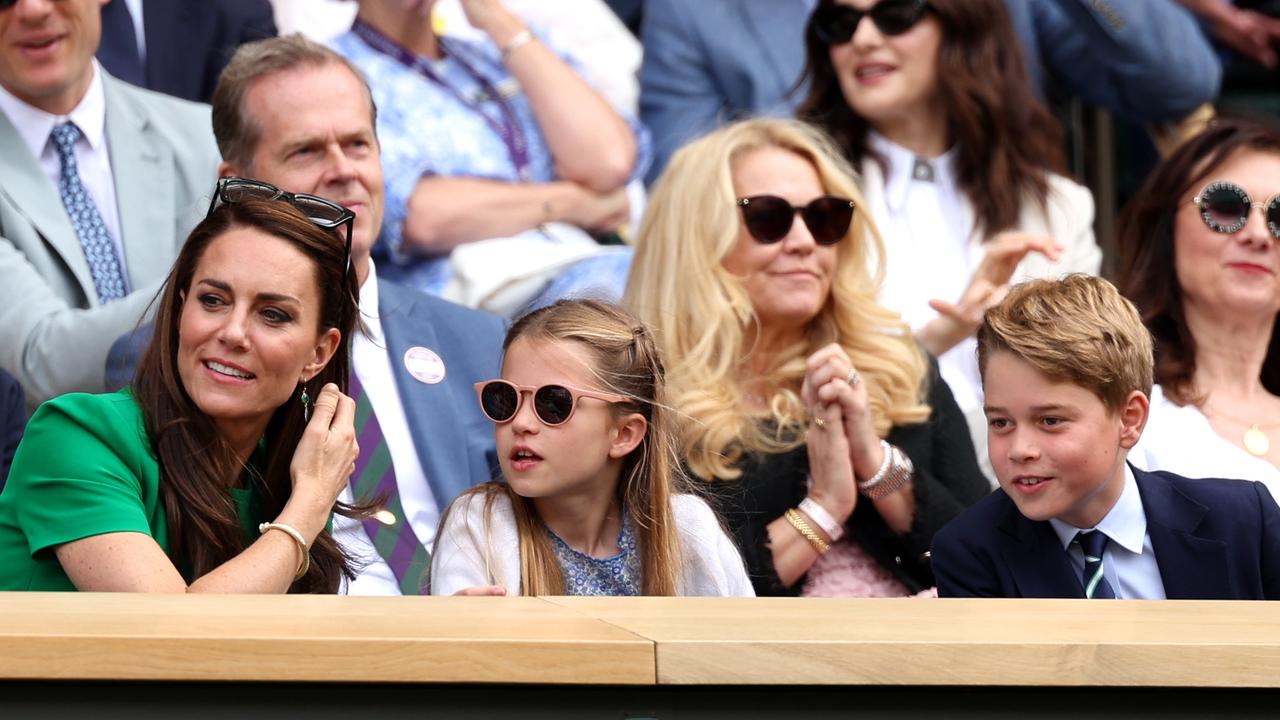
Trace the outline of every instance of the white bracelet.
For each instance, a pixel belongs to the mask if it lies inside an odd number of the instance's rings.
[[[886,440],[880,439],[880,446],[883,452],[883,460],[881,465],[877,472],[870,478],[865,481],[861,481],[856,483],[859,490],[869,489],[883,481],[888,472],[892,462],[891,446]]]
[[[293,580],[295,582],[303,577],[310,568],[310,553],[306,542],[302,534],[295,528],[287,524],[276,522],[264,522],[259,525],[259,534],[264,534],[271,530],[279,530],[290,536],[295,542],[302,557],[298,570]]]
[[[806,496],[797,507],[812,519],[828,536],[832,542],[838,541],[844,534],[844,529],[826,509],[810,497]]]
[[[526,28],[515,35],[505,44],[501,47],[500,51],[503,61],[513,52],[534,39],[532,32]]]

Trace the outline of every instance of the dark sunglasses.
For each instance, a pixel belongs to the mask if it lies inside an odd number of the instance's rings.
[[[828,45],[839,45],[850,41],[864,16],[869,16],[881,34],[888,36],[900,35],[911,29],[923,16],[928,8],[927,0],[883,0],[867,10],[859,10],[847,5],[834,4],[819,8],[814,13],[810,22],[817,37]]]
[[[1247,225],[1249,214],[1254,207],[1261,208],[1272,238],[1280,239],[1280,192],[1272,196],[1265,202],[1253,202],[1245,190],[1237,184],[1226,181],[1215,181],[1206,186],[1193,200],[1200,210],[1203,221],[1213,231],[1221,233],[1235,233]]]
[[[482,411],[494,423],[505,423],[513,419],[519,410],[525,393],[532,394],[534,414],[544,425],[557,426],[566,423],[572,415],[580,398],[587,397],[611,403],[625,402],[626,398],[620,395],[590,391],[553,384],[539,386],[519,385],[503,380],[480,381],[474,385]]]
[[[820,245],[833,245],[841,240],[848,232],[855,208],[853,201],[833,196],[820,197],[803,206],[793,206],[785,199],[770,195],[760,195],[737,199],[737,205],[741,208],[745,226],[753,238],[766,245],[780,241],[790,232],[796,214],[800,214],[815,242]]]
[[[248,199],[270,200],[282,200],[288,202],[317,226],[327,230],[342,228],[345,236],[346,270],[350,271],[352,237],[355,214],[350,210],[329,200],[309,194],[287,192],[265,182],[237,177],[224,177],[219,179],[206,216],[210,215],[221,203],[232,204]]]

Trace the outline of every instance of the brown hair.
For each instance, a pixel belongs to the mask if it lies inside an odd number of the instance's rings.
[[[511,326],[504,342],[504,352],[519,338],[576,343],[590,352],[596,363],[592,369],[602,389],[627,398],[613,407],[617,415],[640,413],[649,424],[643,441],[623,461],[617,495],[635,534],[642,570],[642,594],[650,596],[675,596],[680,563],[679,536],[672,507],[672,497],[680,488],[679,461],[674,450],[670,412],[665,404],[664,367],[651,332],[641,322],[614,305],[594,300],[562,300],[523,316]],[[506,497],[511,503],[520,539],[520,570],[522,595],[561,595],[565,593],[564,577],[547,532],[535,506],[503,482],[491,482],[467,490],[452,503],[446,514],[475,495],[485,495],[485,516],[489,518],[495,498]]]
[[[1132,391],[1137,390],[1149,395],[1152,384],[1152,339],[1138,315],[1136,308],[1106,280],[1083,274],[1071,274],[1060,280],[1034,280],[1015,285],[1000,304],[987,311],[977,334],[978,365],[984,381],[987,362],[994,352],[1009,352],[1053,380],[1070,382],[1093,392],[1111,412],[1119,411]]]
[[[213,421],[195,405],[182,383],[177,365],[183,296],[189,292],[195,271],[206,249],[221,235],[237,227],[257,228],[283,240],[302,252],[309,260],[321,300],[319,329],[337,328],[341,334],[340,344],[326,366],[304,386],[312,398],[329,382],[346,391],[348,377],[350,337],[357,314],[355,275],[347,267],[345,237],[318,227],[284,201],[246,200],[219,206],[191,231],[158,297],[154,338],[141,359],[133,386],[160,469],[159,494],[168,524],[168,555],[188,580],[200,577],[244,551],[244,543],[228,481],[246,472],[260,494],[262,514],[270,519],[280,513],[292,491],[290,464],[306,424],[301,404],[287,401],[272,415],[264,435],[266,462],[261,477],[241,466],[232,449],[217,433]],[[338,590],[341,574],[354,577],[334,538],[324,531],[314,541],[310,571],[292,586],[291,591],[334,593]]]
[[[266,76],[305,67],[319,68],[329,64],[336,64],[347,68],[361,83],[369,100],[371,126],[375,128],[377,111],[367,80],[362,72],[342,55],[295,32],[289,36],[270,38],[240,45],[222,72],[212,97],[212,127],[223,160],[244,167],[250,167],[261,131],[244,107],[245,98],[255,82]]]
[[[1021,48],[1002,0],[928,0],[928,12],[940,22],[942,39],[936,66],[939,90],[946,113],[949,140],[955,144],[957,182],[974,208],[975,228],[989,236],[1016,225],[1022,205],[1028,198],[1046,208],[1049,193],[1048,172],[1066,172],[1061,127],[1035,95],[1024,64]],[[820,9],[834,4],[834,0],[821,0],[805,31],[806,65],[801,84],[808,81],[809,92],[797,109],[797,116],[825,129],[856,166],[870,153],[866,139],[871,125],[848,104],[830,60],[829,46],[817,37],[812,20]]]
[[[1259,116],[1255,118],[1219,117],[1203,131],[1180,146],[1154,170],[1120,215],[1117,230],[1118,269],[1117,283],[1124,295],[1133,301],[1156,341],[1155,378],[1167,396],[1181,405],[1202,403],[1191,384],[1196,368],[1196,341],[1187,326],[1176,267],[1174,230],[1180,201],[1230,156],[1241,151],[1280,154],[1280,124],[1272,118]],[[1274,326],[1262,369],[1261,382],[1272,393],[1280,394],[1280,334]]]

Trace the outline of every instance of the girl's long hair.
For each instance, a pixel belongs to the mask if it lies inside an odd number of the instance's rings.
[[[679,534],[672,507],[672,498],[681,488],[679,465],[673,444],[670,411],[666,405],[663,364],[652,334],[643,324],[616,306],[593,300],[563,300],[525,315],[510,327],[504,343],[504,352],[517,339],[575,343],[588,350],[595,361],[593,370],[600,389],[627,398],[613,407],[616,417],[637,412],[645,418],[649,427],[640,445],[623,459],[617,494],[635,536],[642,572],[641,593],[648,596],[677,595],[681,558]],[[506,498],[513,508],[519,539],[521,592],[525,595],[564,595],[564,577],[547,530],[533,503],[513,491],[508,483],[495,481],[471,488],[453,501],[439,525],[446,528],[449,514],[478,496],[484,496],[483,517],[489,522],[496,499]],[[466,528],[489,556],[495,554],[487,545],[488,533]]]
[[[1222,116],[1174,151],[1154,170],[1121,213],[1117,228],[1118,271],[1117,285],[1121,292],[1135,304],[1155,341],[1155,381],[1175,403],[1199,405],[1205,400],[1193,386],[1198,346],[1186,322],[1182,290],[1176,272],[1175,239],[1176,218],[1181,207],[1179,200],[1216,178],[1212,176],[1217,167],[1233,155],[1241,152],[1280,155],[1280,123],[1270,116],[1244,117]],[[1273,328],[1262,370],[1261,382],[1272,394],[1280,393],[1280,316]]]
[[[840,343],[865,381],[877,433],[883,438],[893,425],[923,421],[930,414],[924,399],[927,360],[899,315],[880,305],[877,298],[883,276],[883,246],[847,163],[820,131],[798,121],[764,118],[731,123],[679,149],[655,186],[638,237],[624,302],[653,329],[668,366],[668,396],[680,415],[680,452],[694,473],[705,480],[738,478],[743,454],[780,453],[802,446],[806,413],[798,394],[808,356],[830,342]],[[807,328],[806,339],[774,357],[762,380],[779,389],[769,401],[771,422],[762,424],[745,400],[741,373],[754,351],[749,339],[758,321],[742,281],[722,266],[736,244],[742,221],[736,202],[732,169],[743,157],[762,148],[780,148],[801,157],[814,167],[825,193],[853,200],[857,208],[848,233],[836,246],[836,269],[829,298]]]
[[[936,68],[938,88],[946,115],[948,140],[955,145],[957,182],[974,209],[975,229],[987,237],[1016,226],[1024,201],[1034,201],[1044,211],[1049,198],[1049,173],[1065,173],[1062,128],[1036,96],[1025,66],[1021,46],[1002,0],[929,0],[927,12],[940,23],[942,38]],[[809,92],[797,108],[797,116],[827,131],[855,167],[870,153],[867,139],[872,125],[854,111],[846,99],[830,59],[829,46],[818,38],[811,19],[805,31],[806,65],[801,83],[808,81]],[[818,9],[833,5],[835,0],[819,0]]]
[[[196,267],[212,242],[234,228],[256,228],[288,243],[309,258],[298,270],[314,277],[321,302],[318,332],[334,327],[342,333],[339,346],[326,366],[306,384],[307,393],[314,399],[327,382],[347,391],[350,338],[357,315],[357,288],[354,272],[349,268],[345,240],[337,232],[320,229],[285,201],[246,200],[219,206],[194,229],[184,245],[158,297],[154,338],[141,359],[133,386],[160,469],[159,493],[168,526],[168,555],[189,582],[204,575],[244,551],[245,543],[231,488],[245,474],[260,498],[262,515],[269,520],[281,512],[293,489],[289,465],[306,425],[301,404],[294,399],[279,407],[270,419],[263,438],[267,458],[259,478],[253,469],[242,466],[231,447],[217,432],[214,423],[189,397],[178,371],[179,328],[184,296],[190,293]],[[353,577],[348,561],[328,531],[323,531],[312,545],[310,570],[290,588],[291,592],[335,593],[342,575]]]

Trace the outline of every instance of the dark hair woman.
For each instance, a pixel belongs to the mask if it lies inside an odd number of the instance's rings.
[[[1101,256],[1092,234],[1093,202],[1088,191],[1060,174],[1064,165],[1060,129],[1033,92],[1003,0],[820,0],[806,28],[807,78],[810,90],[796,114],[828,132],[861,175],[866,208],[884,238],[885,281],[880,301],[902,314],[928,350],[939,357],[941,371],[973,427],[980,455],[985,447],[980,385],[972,339],[985,309],[999,300],[1010,281],[1069,272],[1097,273]]]
[[[336,592],[348,564],[325,528],[358,452],[354,429],[354,403],[342,393],[348,373],[348,342],[357,313],[355,280],[348,260],[351,213],[320,198],[289,195],[262,183],[224,178],[205,220],[190,234],[158,298],[155,336],[139,367],[133,387],[108,395],[71,394],[46,402],[31,420],[0,501],[0,589],[42,590],[238,592]]]
[[[1141,441],[1129,455],[1134,464],[1149,470],[1170,469],[1191,477],[1233,477],[1265,482],[1273,495],[1280,493],[1280,336],[1275,329],[1280,306],[1280,122],[1262,119],[1220,118],[1174,152],[1155,170],[1121,215],[1117,236],[1120,261],[1118,287],[1136,305],[1155,340],[1155,369],[1149,421]]]

